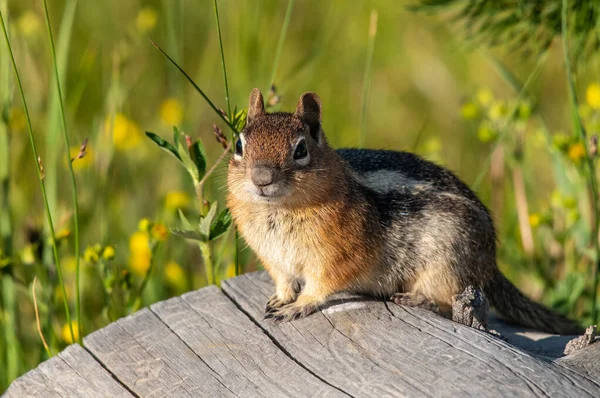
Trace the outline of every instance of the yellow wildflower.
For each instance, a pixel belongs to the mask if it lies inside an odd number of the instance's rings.
[[[132,234],[129,241],[130,257],[130,266],[133,272],[139,275],[143,275],[147,272],[150,265],[151,257],[151,253],[148,234],[143,232],[137,231]]]
[[[138,29],[141,33],[146,33],[150,31],[155,27],[157,20],[157,14],[155,10],[151,7],[143,7],[139,12],[136,19],[136,25]]]
[[[86,147],[86,152],[85,156],[81,158],[77,158],[80,153],[81,147],[77,146],[70,147],[70,159],[72,159],[72,164],[75,171],[84,169],[88,167],[93,163],[94,159],[94,155],[90,147]]]
[[[23,249],[21,253],[21,259],[24,264],[34,264],[36,261],[36,246],[35,246],[31,244],[27,244]]]
[[[479,89],[476,95],[476,97],[478,101],[481,105],[486,106],[490,105],[494,98],[491,90],[487,88],[481,88],[483,89]]]
[[[116,148],[120,150],[126,150],[131,149],[139,145],[142,139],[142,133],[138,125],[121,113],[117,113],[114,117],[114,119],[107,118],[105,122],[105,129],[109,131],[112,126],[112,132],[113,142]]]
[[[138,224],[138,230],[142,232],[148,232],[152,225],[152,223],[149,219],[145,218],[144,218],[140,220]]]
[[[99,259],[99,254],[97,250],[93,247],[92,246],[88,246],[85,251],[84,253],[84,257],[85,261],[91,264],[92,264],[96,263]]]
[[[30,10],[23,13],[20,17],[17,22],[17,27],[21,34],[26,37],[32,37],[37,34],[40,29],[41,24],[40,19],[37,14]]]
[[[482,123],[479,128],[478,131],[478,136],[479,140],[485,143],[489,142],[495,139],[497,135],[496,131],[491,128],[488,123]]]
[[[180,102],[175,98],[168,98],[160,105],[160,117],[163,123],[168,126],[179,126],[183,118],[183,108]]]
[[[506,116],[507,114],[507,108],[503,101],[496,101],[491,104],[488,114],[488,115],[491,120],[496,121]]]
[[[24,112],[21,108],[13,107],[10,111],[8,118],[8,122],[10,131],[21,131],[25,129],[27,125],[26,122],[26,117]]]
[[[155,224],[154,224],[151,231],[152,237],[156,240],[161,241],[165,241],[168,237],[168,230],[163,224],[157,223]]]
[[[577,208],[577,200],[575,197],[568,195],[570,196],[564,196],[562,199],[562,205],[567,209],[573,209]]]
[[[64,228],[60,230],[55,234],[56,241],[59,241],[67,238],[70,236],[71,232],[69,229],[65,228]]]
[[[185,208],[189,205],[190,199],[189,195],[185,192],[181,191],[172,191],[167,193],[165,197],[165,205],[167,209],[172,210],[176,210],[180,208]]]
[[[529,223],[532,228],[535,228],[539,226],[541,222],[541,218],[540,214],[536,213],[533,213],[529,215]]]
[[[472,102],[467,102],[469,103],[464,104],[461,109],[461,114],[464,119],[471,120],[477,118],[479,111],[477,105]]]
[[[174,286],[178,287],[182,287],[185,281],[185,272],[179,264],[174,261],[171,261],[166,264],[164,271],[165,277],[168,283]]]
[[[103,259],[107,260],[109,261],[114,259],[116,254],[115,249],[111,246],[106,246],[103,251],[102,254]]]
[[[584,143],[579,142],[573,144],[569,146],[568,152],[568,156],[574,163],[578,163],[585,155],[585,148],[583,144]]]
[[[69,344],[73,344],[73,342],[70,330],[69,324],[65,324],[62,328],[61,334],[63,341]],[[72,322],[73,333],[76,341],[79,339],[79,332],[78,325],[76,321]]]
[[[600,84],[596,83],[592,83],[587,87],[586,94],[586,100],[589,106],[594,109],[600,109]]]

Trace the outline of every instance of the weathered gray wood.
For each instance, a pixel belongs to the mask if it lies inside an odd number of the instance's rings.
[[[42,363],[35,369],[27,373],[12,383],[6,393],[5,397],[91,397],[133,397],[129,392],[124,388],[84,349],[78,345],[71,345],[58,355]]]
[[[270,339],[214,285],[182,296],[152,305],[151,310],[199,356],[218,376],[223,384],[236,395],[251,397],[267,397],[344,396],[343,394],[316,378],[283,353]]]
[[[236,395],[220,381],[220,377],[159,319],[149,309],[144,309],[132,315],[121,319],[100,330],[93,333],[85,339],[85,345],[106,368],[132,391],[141,396],[186,396],[190,397],[205,396],[222,396],[231,397]]]
[[[600,396],[600,385],[594,381],[558,366],[537,359],[490,335],[450,321],[421,310],[404,308],[394,304],[365,299],[343,300],[307,318],[279,325],[262,320],[264,305],[274,290],[269,277],[264,273],[253,273],[223,282],[223,290],[291,355],[313,372],[342,390],[357,396],[403,395],[416,396],[456,396],[470,395],[493,396]]]
[[[600,380],[600,342],[597,342],[583,349],[565,357],[557,359],[556,363],[566,367],[578,373],[587,375],[596,380]]]

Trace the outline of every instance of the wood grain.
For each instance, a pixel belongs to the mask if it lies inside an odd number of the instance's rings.
[[[339,299],[322,311],[307,318],[280,325],[261,320],[264,304],[273,291],[272,283],[266,273],[253,273],[223,282],[223,290],[291,355],[313,372],[342,390],[357,396],[393,395],[398,396],[455,396],[459,395],[508,396],[600,396],[600,386],[593,380],[530,356],[496,337],[450,321],[425,311],[405,308],[389,303],[364,299]]]
[[[190,397],[205,396],[222,396],[229,397],[236,396],[220,380],[217,374],[173,333],[169,328],[148,309],[143,309],[132,315],[121,319],[100,330],[93,333],[85,339],[86,348],[117,378],[139,396],[186,396]]]
[[[214,285],[194,292],[153,305],[151,309],[170,329],[212,369],[228,389],[239,396],[258,397],[267,397],[344,396],[342,393],[322,382],[285,355],[272,341]]]
[[[84,349],[78,345],[71,345],[58,355],[42,363],[35,369],[27,373],[12,383],[4,396],[18,398],[31,397],[132,397],[132,395],[122,386]]]

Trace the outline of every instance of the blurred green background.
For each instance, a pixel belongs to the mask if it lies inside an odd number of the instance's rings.
[[[477,192],[493,213],[499,233],[499,266],[527,295],[584,322],[591,322],[594,266],[592,200],[586,158],[586,150],[593,151],[593,143],[583,142],[573,128],[561,40],[557,37],[542,58],[467,44],[461,24],[448,22],[452,13],[430,15],[406,10],[404,1],[300,1],[293,3],[279,63],[273,67],[289,2],[273,0],[219,0],[218,5],[232,108],[245,109],[251,88],[258,87],[266,94],[274,82],[278,96],[272,109],[293,110],[299,95],[306,91],[317,91],[324,105],[324,130],[334,147],[358,146],[361,141],[361,121],[366,122],[366,147],[412,151],[450,168]],[[78,188],[81,225],[81,305],[83,334],[89,333],[136,308],[207,284],[199,246],[168,232],[179,225],[178,208],[191,218],[198,214],[193,185],[184,169],[143,135],[147,130],[171,140],[173,126],[205,144],[209,168],[223,154],[223,147],[214,139],[213,124],[220,126],[230,141],[232,133],[185,79],[147,39],[154,40],[185,69],[217,106],[226,109],[220,52],[212,0],[126,1],[50,0],[49,11],[57,47],[72,158],[87,138],[86,156],[73,162]],[[0,393],[16,377],[47,358],[36,323],[32,291],[33,277],[37,276],[36,296],[41,329],[53,354],[71,342],[55,270],[34,159],[29,146],[25,117],[4,40],[0,40],[0,236],[0,290]],[[75,265],[70,184],[42,0],[0,0],[29,107],[55,226],[68,299],[75,319]],[[600,69],[596,58],[577,64],[576,87],[580,102],[579,112],[590,135],[598,132],[600,123]],[[212,244],[218,281],[260,267],[242,241],[236,270],[235,234],[231,231]],[[226,162],[221,162],[206,183],[205,198],[224,203]],[[135,307],[124,305],[148,274],[147,285]],[[374,49],[369,71],[369,41]],[[530,84],[521,92],[516,81]]]

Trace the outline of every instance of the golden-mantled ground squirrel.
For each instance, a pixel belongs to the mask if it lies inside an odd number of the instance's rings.
[[[332,294],[344,291],[389,299],[402,305],[423,307],[447,316],[451,311],[453,297],[470,285],[480,288],[499,312],[510,322],[554,333],[567,334],[579,332],[581,328],[576,323],[528,299],[499,272],[496,263],[496,239],[493,221],[487,209],[467,186],[449,171],[410,153],[380,150],[350,149],[334,150],[329,146],[321,126],[322,110],[320,99],[315,93],[305,93],[300,98],[295,113],[266,113],[262,95],[257,88],[251,93],[246,126],[235,145],[228,172],[228,204],[240,233],[258,256],[276,283],[276,292],[267,303],[266,317],[278,322],[306,316],[316,311]]]

